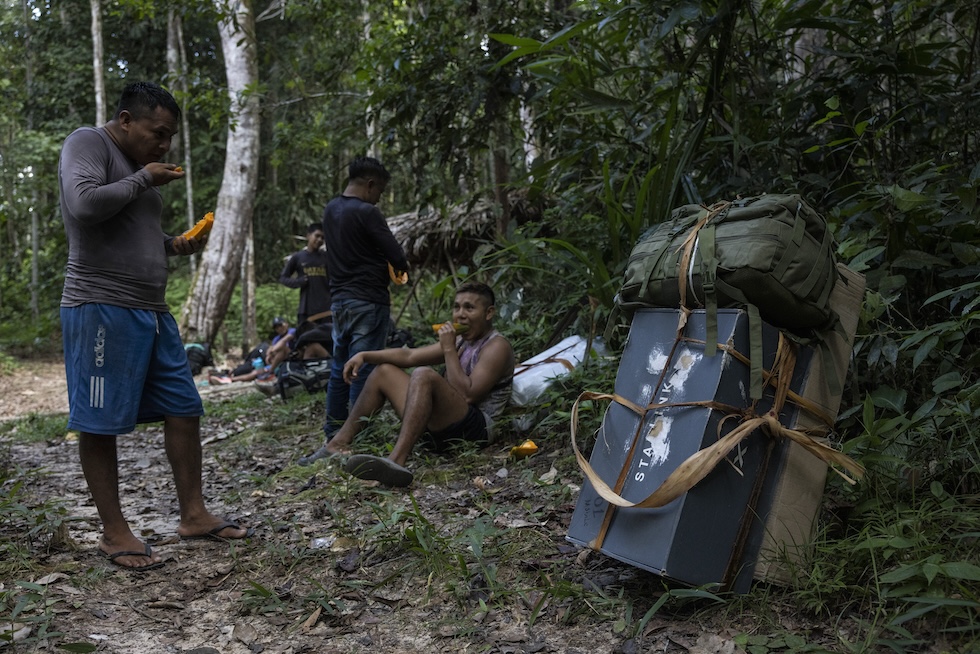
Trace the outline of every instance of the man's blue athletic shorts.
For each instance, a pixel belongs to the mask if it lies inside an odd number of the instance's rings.
[[[132,432],[138,423],[161,421],[165,417],[200,417],[204,412],[174,317],[168,312],[124,308],[105,304],[90,303],[75,307],[61,307],[61,317],[70,413],[68,429],[95,434],[114,435]]]

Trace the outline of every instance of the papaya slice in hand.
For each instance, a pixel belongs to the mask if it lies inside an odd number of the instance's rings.
[[[183,233],[182,236],[187,239],[200,238],[209,234],[213,226],[214,218],[214,212],[207,212],[205,216],[192,227]]]
[[[390,263],[388,263],[389,276],[392,282],[398,285],[402,285],[408,282],[408,273],[405,271],[396,271]]]
[[[452,323],[453,329],[459,334],[465,333],[468,329],[468,325],[463,325],[459,323]],[[431,325],[434,332],[438,332],[441,327],[447,323],[439,323]]]

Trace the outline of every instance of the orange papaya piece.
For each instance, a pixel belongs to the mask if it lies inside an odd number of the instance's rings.
[[[465,333],[468,329],[468,325],[463,325],[459,323],[452,323],[453,329],[459,334]],[[438,332],[441,327],[447,323],[439,323],[431,325],[434,332]]]
[[[532,455],[538,451],[538,448],[532,440],[525,440],[524,442],[517,446],[512,447],[510,451],[511,455],[520,458]]]
[[[199,238],[208,235],[213,227],[214,217],[214,212],[207,212],[205,216],[192,227],[183,233],[182,236],[188,239]]]
[[[408,273],[405,271],[396,271],[390,263],[388,263],[389,276],[392,282],[398,285],[402,285],[408,282]]]

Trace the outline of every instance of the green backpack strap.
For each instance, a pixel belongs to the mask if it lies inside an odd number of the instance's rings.
[[[828,391],[832,396],[836,397],[842,395],[842,385],[840,377],[841,375],[830,347],[825,345],[821,345],[816,348],[820,353],[821,365],[824,372],[823,377],[827,387]]]
[[[614,304],[607,321],[606,327],[603,333],[603,338],[606,343],[610,343],[615,329],[619,326],[619,322],[622,312],[620,305],[617,303]]]
[[[697,299],[693,291],[693,280],[691,275],[696,257],[696,251],[701,229],[711,216],[710,210],[706,207],[702,207],[695,224],[688,230],[678,248],[680,254],[677,260],[675,272],[678,285],[678,294],[681,307],[693,308],[688,300],[689,291]]]
[[[755,305],[747,304],[746,308],[749,320],[750,364],[750,396],[752,400],[758,400],[762,398],[763,392],[763,373],[764,369],[763,362],[763,322],[758,309]]]
[[[717,339],[717,297],[715,292],[716,286],[718,261],[716,253],[715,230],[715,223],[723,220],[732,202],[718,202],[710,207],[703,207],[698,220],[686,236],[682,245],[683,253],[678,262],[677,276],[679,283],[679,293],[682,305],[689,306],[687,299],[688,290],[697,299],[693,284],[696,261],[700,257],[700,273],[706,313],[706,352],[709,357],[715,354]]]
[[[714,355],[717,349],[715,345],[718,339],[717,306],[716,286],[718,262],[716,254],[715,227],[714,223],[708,223],[699,232],[699,248],[701,256],[701,265],[702,289],[704,293],[704,302],[706,317],[706,352],[709,357]]]
[[[715,289],[724,292],[728,297],[745,306],[749,319],[750,363],[750,397],[754,400],[761,399],[763,388],[763,349],[762,326],[763,322],[757,306],[749,302],[744,294],[738,289],[719,279],[714,279]]]
[[[817,348],[820,352],[822,366],[824,373],[824,378],[829,393],[833,396],[840,396],[843,391],[843,382],[842,378],[845,374],[850,362],[846,359],[843,363],[844,368],[843,373],[838,367],[830,347],[825,343],[820,343]],[[839,318],[835,317],[833,329],[827,331],[822,334],[824,341],[834,333],[847,344],[848,336]]]
[[[773,270],[772,276],[777,279],[782,279],[785,275],[789,265],[796,260],[796,251],[799,251],[802,246],[806,232],[806,223],[804,219],[799,216],[799,208],[798,206],[793,225],[793,230],[789,241],[787,244],[787,251],[783,253],[779,261]],[[805,285],[809,288],[805,291],[801,291],[801,295],[806,295],[815,283],[808,280]],[[789,251],[789,246],[792,246],[793,251]]]

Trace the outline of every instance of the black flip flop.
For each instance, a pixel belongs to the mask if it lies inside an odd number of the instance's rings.
[[[407,487],[412,483],[414,476],[412,472],[389,459],[367,454],[357,454],[350,457],[344,467],[348,473],[362,479],[378,481],[387,486],[400,487]]]
[[[160,568],[164,566],[164,562],[160,561],[143,566],[126,566],[116,560],[121,557],[128,556],[141,556],[152,557],[152,549],[148,543],[144,543],[144,551],[122,551],[111,554],[103,552],[108,561],[123,569],[136,572],[146,571]]]

